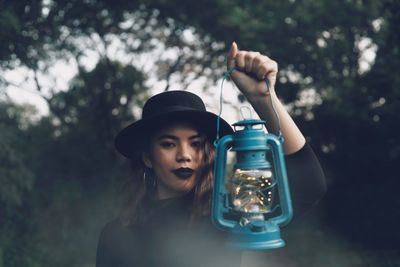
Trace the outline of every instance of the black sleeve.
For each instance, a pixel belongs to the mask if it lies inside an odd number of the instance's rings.
[[[309,144],[307,143],[300,150],[290,155],[286,156],[286,161],[289,184],[292,200],[293,210],[295,218],[307,211],[321,199],[325,193],[326,187],[325,176],[318,160]]]

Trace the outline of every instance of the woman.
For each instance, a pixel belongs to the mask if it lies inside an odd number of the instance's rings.
[[[154,96],[147,101],[143,109],[142,119],[123,129],[116,138],[116,147],[119,152],[132,160],[135,172],[132,179],[131,191],[120,217],[106,225],[100,237],[97,254],[97,267],[116,266],[240,266],[241,262],[240,252],[224,248],[225,233],[217,230],[210,224],[210,211],[212,184],[212,170],[214,155],[213,140],[215,139],[217,115],[206,111],[203,101],[195,95],[184,91],[170,91]],[[257,52],[239,51],[236,44],[232,42],[227,61],[228,69],[236,68],[231,74],[232,79],[260,116],[270,127],[269,132],[276,132],[278,128],[270,98],[272,99],[281,122],[281,131],[285,141],[284,146],[295,215],[303,212],[321,198],[325,190],[324,177],[318,161],[302,134],[277,97],[274,88],[278,69],[276,62]],[[227,122],[221,119],[220,124],[220,136],[232,133],[232,129]],[[269,92],[264,79],[268,79],[271,87]]]

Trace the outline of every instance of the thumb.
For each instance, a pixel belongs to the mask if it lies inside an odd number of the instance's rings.
[[[227,68],[229,69],[236,66],[235,61],[236,56],[238,52],[238,48],[236,43],[234,42],[232,42],[228,55],[227,60]]]

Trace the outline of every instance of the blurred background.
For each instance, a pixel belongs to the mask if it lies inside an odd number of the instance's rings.
[[[268,55],[279,63],[280,68],[277,91],[318,155],[327,177],[328,191],[324,199],[312,210],[282,230],[287,247],[273,251],[244,253],[242,267],[272,266],[299,267],[353,267],[364,266],[391,267],[400,266],[400,231],[398,227],[400,216],[400,178],[397,169],[400,164],[399,122],[400,118],[400,2],[396,0],[347,0],[339,1],[321,0],[257,1],[235,0],[173,1],[78,0],[4,1],[0,2],[0,267],[51,266],[85,267],[94,266],[98,236],[104,224],[114,218],[118,212],[118,195],[121,181],[128,175],[129,165],[113,148],[113,137],[123,126],[139,117],[144,100],[152,94],[166,90],[189,89],[203,96],[212,111],[218,111],[218,84],[225,69],[225,57],[231,42],[236,41],[241,49],[259,51]],[[232,124],[238,116],[237,104],[244,101],[230,83],[226,83],[224,98],[224,114]]]

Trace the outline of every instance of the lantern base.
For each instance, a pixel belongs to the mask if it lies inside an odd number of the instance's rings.
[[[254,224],[250,225],[242,226],[239,223],[235,226],[228,241],[227,246],[231,248],[245,250],[264,250],[280,248],[285,246],[285,241],[281,239],[279,227],[275,224],[271,222],[267,222],[263,221],[262,224],[254,226]]]

